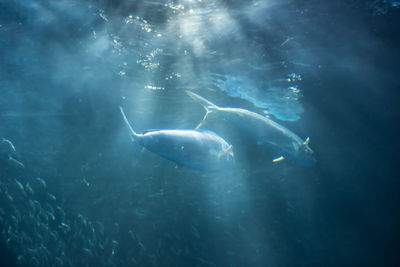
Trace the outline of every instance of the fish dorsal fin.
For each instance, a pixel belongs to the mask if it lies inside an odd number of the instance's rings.
[[[128,120],[126,116],[122,107],[120,105],[119,108],[122,115],[124,121],[128,128],[130,132],[130,136],[133,142],[138,136],[139,136],[133,129]]]
[[[310,139],[308,136],[305,141],[304,140],[303,145],[308,145],[310,141]]]
[[[209,101],[203,97],[199,95],[195,94],[195,93],[188,90],[185,90],[186,94],[188,95],[194,100],[200,104],[205,108],[207,109],[211,107],[218,108],[215,104]]]

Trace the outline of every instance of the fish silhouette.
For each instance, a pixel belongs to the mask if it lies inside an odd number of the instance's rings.
[[[230,169],[234,161],[234,155],[232,150],[232,146],[227,143],[224,139],[213,132],[209,131],[195,130],[183,130],[179,129],[167,130],[158,130],[146,131],[141,134],[136,133],[131,126],[124,112],[122,107],[119,107],[125,123],[129,129],[130,135],[133,141],[144,147],[148,150],[180,165],[203,171],[224,171]]]
[[[280,156],[273,160],[275,162],[280,161],[287,158],[303,166],[311,166],[315,165],[316,161],[312,150],[309,146],[309,137],[304,141],[292,131],[272,120],[254,112],[245,109],[237,108],[226,108],[217,106],[203,97],[187,90],[186,92],[189,96],[204,107],[207,113],[196,129],[200,127],[210,113],[214,113],[230,122],[234,124],[260,143],[268,147],[277,153]]]

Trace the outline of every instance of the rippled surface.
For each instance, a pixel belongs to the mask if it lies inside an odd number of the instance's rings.
[[[397,23],[399,1],[311,1],[307,4],[292,0],[213,1],[199,0],[164,1],[112,1],[42,0],[24,3],[0,0],[0,261],[8,266],[302,266],[382,263],[390,252],[396,221],[382,209],[373,200],[363,201],[370,195],[382,199],[394,189],[377,190],[388,173],[385,169],[393,158],[391,149],[397,150],[397,131],[387,130],[387,120],[394,124],[398,116],[394,110],[398,88],[396,31],[391,28]],[[185,90],[192,90],[220,106],[242,108],[266,116],[290,129],[304,140],[309,136],[318,161],[317,167],[307,169],[287,161],[272,162],[280,156],[260,145],[226,121],[210,117],[203,125],[233,144],[237,169],[233,174],[208,174],[178,166],[131,143],[117,106],[123,106],[136,132],[154,129],[194,129],[206,112],[185,94]],[[384,207],[390,207],[397,201],[394,196]],[[381,220],[389,226],[380,227]]]

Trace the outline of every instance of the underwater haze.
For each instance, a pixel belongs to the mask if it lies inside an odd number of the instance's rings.
[[[398,163],[400,108],[400,2],[392,0],[301,1],[297,0],[151,0],[82,0],[34,1],[0,0],[0,266],[338,266],[351,265],[396,266],[400,264],[400,257],[397,249],[400,236]],[[192,92],[240,117],[240,123],[211,111],[203,120],[207,110],[186,93]],[[136,135],[126,126],[119,107],[123,109]],[[310,164],[301,164],[307,157]]]

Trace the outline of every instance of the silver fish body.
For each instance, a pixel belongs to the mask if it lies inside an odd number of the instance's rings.
[[[234,155],[232,150],[232,146],[227,143],[223,138],[210,131],[188,130],[168,130],[148,131],[142,134],[137,134],[130,125],[121,107],[120,109],[124,120],[129,129],[132,140],[144,147],[150,151],[178,164],[184,166],[204,171],[223,171],[229,169],[234,162]]]
[[[270,119],[248,110],[239,108],[225,108],[217,106],[206,99],[192,92],[187,91],[188,95],[197,102],[201,104],[207,111],[206,118],[208,113],[214,113],[219,116],[234,124],[245,132],[258,142],[263,144],[273,150],[279,155],[305,166],[313,166],[316,162],[312,150],[309,146],[309,137],[304,141],[297,135],[293,132],[285,127]]]

